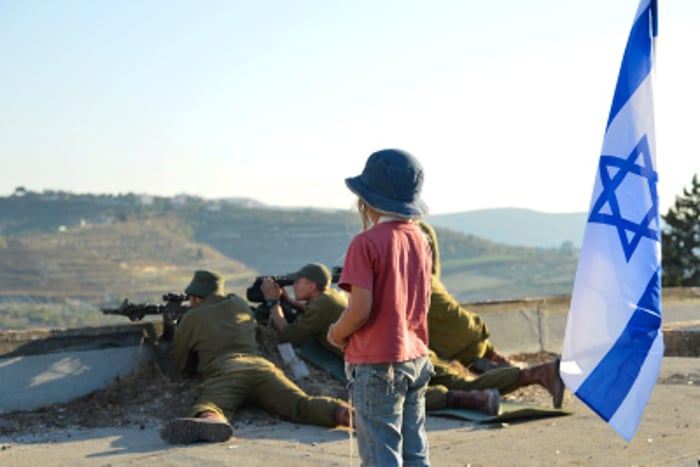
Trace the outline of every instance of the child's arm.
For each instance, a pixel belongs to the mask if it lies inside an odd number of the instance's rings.
[[[352,285],[348,306],[343,312],[338,320],[328,328],[327,339],[330,344],[342,350],[347,346],[349,337],[366,323],[369,318],[372,306],[372,291],[358,286]]]

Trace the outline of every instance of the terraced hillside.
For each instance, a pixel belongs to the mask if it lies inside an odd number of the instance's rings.
[[[228,258],[207,245],[195,243],[183,235],[172,231],[168,218],[144,222],[125,222],[76,227],[53,233],[26,233],[5,238],[5,248],[0,248],[0,328],[23,327],[32,323],[39,325],[79,324],[78,319],[87,319],[90,324],[125,318],[101,317],[98,306],[117,306],[124,297],[136,302],[159,303],[164,292],[181,292],[196,269],[203,268],[218,270],[227,277],[227,290],[241,294],[255,275],[255,271],[238,261]],[[59,316],[54,321],[48,316],[53,314]]]
[[[442,269],[442,278],[449,291],[462,302],[540,297],[570,294],[578,259],[577,251],[564,248],[515,247],[482,239],[471,235],[467,235],[448,229],[434,227],[439,241]]]

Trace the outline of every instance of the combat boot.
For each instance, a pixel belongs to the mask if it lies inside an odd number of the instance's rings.
[[[557,360],[527,368],[522,370],[519,380],[519,386],[525,386],[533,384],[537,384],[545,388],[551,394],[554,408],[559,409],[562,407],[565,391],[565,385],[561,378],[559,370],[560,360]]]
[[[202,412],[194,418],[180,418],[168,421],[160,430],[160,438],[171,444],[190,444],[196,442],[223,442],[228,440],[233,434],[233,428],[223,417],[213,412]]]
[[[475,410],[487,413],[491,415],[498,415],[500,412],[500,395],[498,389],[486,389],[484,390],[448,390],[447,403],[448,407]]]

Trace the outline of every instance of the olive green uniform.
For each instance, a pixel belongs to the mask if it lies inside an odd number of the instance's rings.
[[[255,323],[247,303],[235,295],[224,297],[212,294],[185,314],[176,328],[174,345],[177,368],[183,375],[198,371],[205,378],[197,388],[194,402],[187,415],[193,417],[203,411],[213,411],[225,417],[225,411],[232,416],[242,404],[252,404],[296,422],[332,427],[336,425],[335,412],[344,402],[340,400],[322,396],[309,396],[271,362],[261,356],[255,338]]]
[[[301,345],[309,336],[313,336],[319,344],[332,352],[342,356],[339,350],[328,342],[326,338],[326,333],[330,325],[336,321],[347,306],[347,298],[339,291],[332,288],[326,288],[321,295],[310,301],[305,305],[302,313],[299,313],[294,321],[284,327],[282,333],[284,340],[296,346]]]
[[[483,357],[485,353],[494,347],[489,340],[489,329],[480,316],[462,307],[446,289],[440,279],[441,269],[438,240],[432,227],[423,221],[419,221],[419,225],[426,234],[433,253],[433,267],[431,281],[431,301],[428,314],[429,347],[436,352],[439,357],[448,360],[457,360],[466,366],[470,366],[474,359]]]
[[[447,397],[450,390],[482,390],[492,388],[498,389],[500,394],[506,394],[513,391],[519,387],[519,381],[522,370],[516,367],[505,367],[489,370],[474,378],[459,372],[452,368],[448,362],[439,358],[432,350],[429,357],[435,368],[435,373],[431,379],[426,394],[426,410],[438,410],[447,406]]]
[[[450,389],[468,390],[477,389],[497,388],[503,394],[510,392],[517,388],[521,370],[513,367],[491,370],[476,378],[472,378],[456,371],[445,361],[439,358],[434,352],[430,350],[430,358],[436,371],[429,383],[426,394],[426,410],[437,410],[447,407],[447,397]],[[328,343],[326,337],[327,330],[330,324],[336,322],[343,311],[347,306],[347,299],[334,289],[327,289],[323,294],[308,302],[304,309],[294,322],[287,324],[283,329],[283,334],[286,340],[294,345],[301,345],[306,338],[311,336],[342,359],[342,352]]]
[[[469,311],[460,305],[446,289],[438,278],[434,277],[431,280],[431,302],[428,314],[429,345],[441,358],[459,361],[466,366],[470,366],[474,359],[483,357],[493,346],[489,340],[489,330],[486,324],[478,314]]]

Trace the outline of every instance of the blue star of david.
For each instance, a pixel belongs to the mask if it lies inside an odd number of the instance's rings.
[[[641,240],[645,237],[655,241],[659,241],[659,231],[649,225],[653,223],[658,227],[658,199],[656,187],[658,175],[653,166],[647,136],[644,135],[626,159],[608,155],[601,155],[599,166],[599,172],[603,188],[602,192],[592,207],[588,222],[607,224],[616,228],[627,261],[629,261]],[[640,222],[634,222],[622,217],[616,191],[628,175],[634,175],[645,178],[648,186],[651,202],[650,207]],[[640,156],[644,165],[636,163]]]

